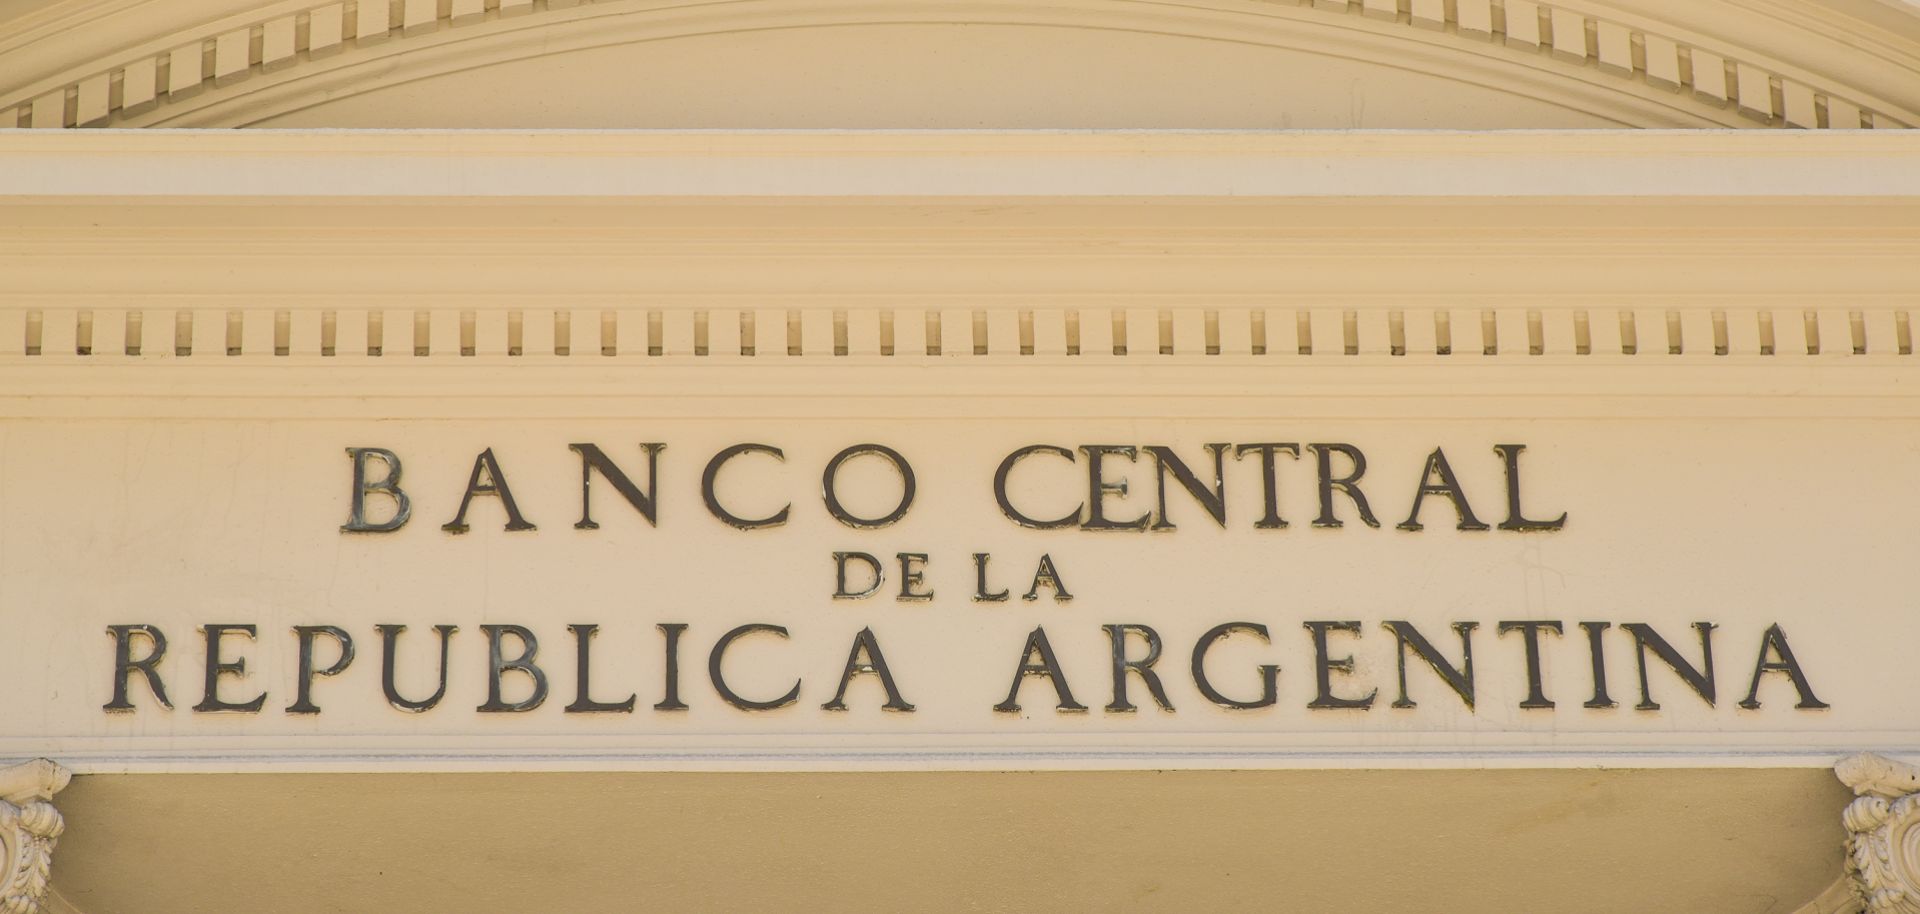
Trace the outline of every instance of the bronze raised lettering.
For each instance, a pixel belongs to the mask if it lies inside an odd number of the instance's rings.
[[[295,626],[293,630],[297,641],[298,667],[296,679],[296,701],[286,709],[287,713],[304,714],[318,714],[322,711],[310,698],[315,677],[330,677],[343,672],[354,660],[355,650],[351,637],[341,628],[330,625]],[[334,640],[337,648],[337,658],[325,669],[316,669],[313,664],[314,638],[323,634]]]
[[[128,680],[134,671],[142,674],[152,694],[161,706],[170,710],[173,708],[157,669],[167,650],[167,639],[158,627],[145,624],[108,625],[107,631],[115,640],[115,666],[112,698],[102,709],[111,712],[130,712],[135,709],[129,697]],[[149,643],[149,652],[139,659],[132,658],[132,640],[137,634]]]
[[[781,449],[767,445],[754,443],[744,443],[731,446],[720,451],[709,461],[703,472],[701,487],[703,501],[711,514],[725,523],[739,529],[748,530],[785,525],[789,515],[790,505],[784,506],[774,514],[760,519],[741,518],[720,505],[715,488],[718,475],[723,466],[733,458],[746,453],[764,453],[784,462],[784,454]]]
[[[230,702],[219,698],[218,687],[222,676],[244,677],[246,667],[245,658],[237,658],[230,662],[222,660],[222,641],[227,633],[240,633],[250,641],[255,639],[257,631],[255,624],[206,624],[200,628],[205,640],[206,659],[203,700],[192,709],[197,712],[225,712],[256,713],[263,707],[266,699],[266,692],[244,702]]]
[[[893,449],[877,444],[868,443],[851,446],[837,453],[826,465],[822,483],[825,505],[832,516],[845,525],[859,529],[883,528],[897,522],[906,515],[914,500],[917,488],[915,475],[910,465],[903,456]],[[889,513],[879,518],[862,518],[846,510],[839,500],[835,486],[836,473],[845,461],[866,454],[878,455],[891,463],[902,480],[902,493],[896,507]]]
[[[1266,625],[1248,622],[1230,622],[1212,627],[1197,640],[1191,657],[1191,672],[1196,686],[1208,700],[1223,707],[1242,710],[1254,709],[1272,706],[1277,700],[1277,679],[1279,667],[1273,664],[1263,664],[1258,667],[1262,683],[1262,690],[1258,698],[1250,700],[1235,699],[1225,695],[1213,686],[1205,670],[1205,656],[1214,644],[1236,632],[1246,632],[1257,636],[1264,642],[1271,643]]]

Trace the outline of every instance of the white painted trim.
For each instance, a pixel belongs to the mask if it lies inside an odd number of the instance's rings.
[[[270,739],[231,741],[226,746],[181,745],[171,749],[126,750],[124,740],[63,740],[57,753],[63,766],[76,774],[209,773],[446,772],[471,771],[859,771],[1136,770],[1161,768],[1191,770],[1450,769],[1734,768],[1801,769],[1830,767],[1847,749],[1775,751],[1708,745],[1633,749],[1567,748],[1526,751],[1503,747],[1477,750],[1381,746],[1376,742],[1299,746],[1192,746],[1175,749],[1145,747],[1115,735],[1108,746],[1035,745],[969,746],[950,736],[944,746],[926,739],[889,747],[856,733],[805,739],[786,734],[767,738],[710,742],[660,749],[610,748],[629,739],[522,739],[492,747],[465,740],[461,746],[410,744],[404,741],[334,740],[335,744],[359,742],[354,748],[317,749],[310,745],[273,746]],[[1882,747],[1895,754],[1920,755],[1920,745]],[[1315,742],[1293,733],[1291,743]],[[0,741],[0,757],[11,747]]]
[[[1430,198],[1853,198],[1883,200],[1920,196],[1920,132],[1597,131],[1440,132],[1258,131],[585,131],[496,132],[492,131],[20,131],[0,134],[0,195],[16,199],[206,197],[595,198],[1001,197]]]

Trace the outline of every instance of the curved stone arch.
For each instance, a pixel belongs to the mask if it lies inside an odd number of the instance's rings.
[[[1375,63],[1533,98],[1596,115],[1624,126],[1694,127],[1747,125],[1732,111],[1700,105],[1682,94],[1621,87],[1596,69],[1557,73],[1569,67],[1546,54],[1524,52],[1489,43],[1464,54],[1443,35],[1404,31],[1366,17],[1329,17],[1324,10],[1255,4],[1169,7],[1165,4],[1132,0],[1059,0],[1053,3],[971,4],[968,23],[1117,31],[1284,48]],[[610,3],[575,8],[574,15],[507,19],[462,34],[454,28],[414,43],[376,42],[359,58],[340,57],[317,72],[290,72],[287,80],[268,79],[191,99],[171,110],[157,109],[127,126],[236,126],[291,110],[290,106],[335,100],[395,84],[533,56],[636,43],[732,33],[952,21],[953,13],[943,8],[900,8],[878,16],[871,5],[810,3],[800,10],[789,0],[736,0],[676,9],[680,15],[666,22],[654,10]]]
[[[894,6],[798,3],[793,0],[704,0],[672,6],[629,0],[351,0],[322,4],[297,0],[273,4],[157,37],[131,34],[111,43],[127,51],[79,63],[28,85],[0,90],[0,121],[40,127],[242,126],[311,105],[414,80],[547,54],[696,35],[860,24],[958,21],[1141,32],[1266,45],[1373,63],[1538,99],[1628,126],[1900,127],[1916,121],[1916,113],[1864,87],[1839,84],[1756,52],[1707,42],[1617,10],[1510,0],[1319,0],[1297,3],[1262,0],[1198,0],[1182,4],[1136,0],[1050,0],[1044,3]]]

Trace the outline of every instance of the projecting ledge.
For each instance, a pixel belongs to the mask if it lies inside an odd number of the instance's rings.
[[[1920,135],[1912,131],[1711,131],[1703,130],[1417,131],[967,130],[635,131],[22,130],[0,133],[0,194],[15,200],[80,199],[177,203],[183,198],[478,199],[766,198],[1217,198],[1493,198],[1859,199],[1877,203],[1920,196]]]

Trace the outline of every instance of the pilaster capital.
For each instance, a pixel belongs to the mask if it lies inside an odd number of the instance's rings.
[[[4,850],[4,869],[0,869],[0,914],[43,914],[49,892],[52,851],[65,826],[62,817],[52,804],[52,797],[69,783],[71,773],[50,760],[38,759],[0,769],[0,845]]]
[[[1867,752],[1847,758],[1835,766],[1835,774],[1858,795],[1845,810],[1842,820],[1848,832],[1846,869],[1853,888],[1865,905],[1865,914],[1920,914],[1920,820],[1920,767]]]

